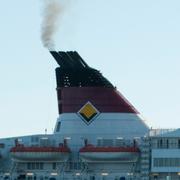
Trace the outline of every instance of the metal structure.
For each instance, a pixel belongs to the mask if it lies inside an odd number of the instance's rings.
[[[151,143],[152,138],[149,135],[149,128],[141,117],[139,113],[125,97],[97,70],[89,66],[80,56],[77,52],[59,52],[51,51],[51,53],[59,65],[56,69],[57,89],[57,94],[59,114],[54,130],[53,134],[46,134],[16,137],[0,139],[0,179],[7,180],[7,179],[18,180],[57,180],[61,179],[68,180],[138,180],[142,179],[145,180],[158,177],[151,172],[153,157],[151,153],[152,148]],[[155,161],[159,161],[159,157],[155,157]],[[157,167],[155,169],[157,174]]]

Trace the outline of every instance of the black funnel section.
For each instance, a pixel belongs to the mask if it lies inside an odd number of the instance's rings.
[[[58,52],[54,51],[50,51],[50,52],[55,59],[59,65],[61,67],[56,68],[56,72],[57,86],[58,88],[63,87],[105,87],[114,88],[112,84],[105,78],[102,75],[99,71],[88,66],[87,64],[76,51],[62,52],[63,51]]]
[[[81,57],[76,51],[63,52],[63,51],[58,52],[54,51],[50,51],[50,52],[60,66],[61,68],[66,69],[76,69],[87,68],[89,67]]]

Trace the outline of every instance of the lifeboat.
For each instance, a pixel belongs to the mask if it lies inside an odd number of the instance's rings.
[[[26,147],[23,145],[19,145],[15,147],[13,147],[10,151],[11,157],[16,161],[54,161],[63,162],[68,160],[70,154],[70,150],[69,148],[65,146],[55,147]]]
[[[138,159],[140,151],[139,150],[137,147],[96,147],[92,145],[87,145],[79,150],[79,154],[82,161],[89,162],[126,162],[136,162]]]

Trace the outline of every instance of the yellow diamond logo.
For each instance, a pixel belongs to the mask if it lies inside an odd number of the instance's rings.
[[[99,111],[89,102],[87,103],[82,107],[78,113],[83,120],[87,123],[89,124],[91,123],[93,119],[99,115]]]

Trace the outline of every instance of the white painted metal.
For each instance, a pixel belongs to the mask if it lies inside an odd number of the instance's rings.
[[[24,162],[35,161],[35,162],[39,161],[43,162],[42,161],[61,162],[64,162],[68,160],[70,153],[58,152],[11,152],[11,157],[16,161],[20,162]]]
[[[112,162],[116,163],[119,162],[123,163],[124,162],[137,162],[139,155],[139,153],[135,152],[82,152],[80,153],[80,157],[83,161],[87,162],[91,162],[95,163],[102,162],[107,163]]]

